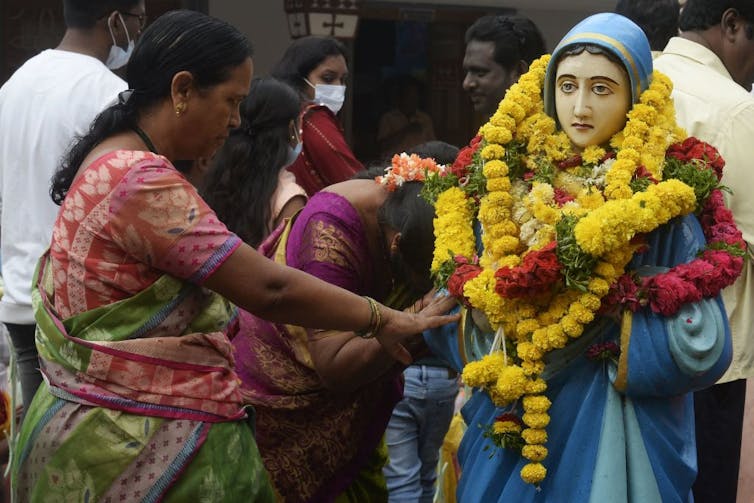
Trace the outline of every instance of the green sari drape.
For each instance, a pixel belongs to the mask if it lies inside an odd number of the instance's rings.
[[[232,367],[231,345],[224,331],[235,310],[222,298],[202,288],[165,275],[135,296],[60,321],[51,303],[51,282],[43,259],[33,297],[38,326],[37,339],[41,369],[47,382],[39,389],[27,413],[12,458],[12,488],[18,502],[74,501],[78,502],[153,501],[175,502],[198,501],[275,501],[244,407],[238,379]]]

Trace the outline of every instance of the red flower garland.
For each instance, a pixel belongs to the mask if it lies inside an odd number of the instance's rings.
[[[568,158],[557,163],[557,167],[562,170],[565,170],[573,167],[580,166],[583,162],[582,156],[580,154],[576,154]]]
[[[583,165],[583,159],[581,154],[575,154],[570,157],[564,160],[557,162],[556,165],[558,169],[563,170]],[[607,150],[596,164],[601,164],[610,159],[614,159],[617,155],[614,150]]]
[[[718,180],[722,178],[722,171],[725,164],[724,160],[715,147],[701,141],[694,137],[689,137],[681,143],[672,145],[666,151],[666,157],[672,157],[684,162],[691,162],[694,160],[704,160],[708,166],[715,170]]]
[[[556,242],[554,241],[540,249],[529,253],[523,258],[521,265],[514,267],[502,267],[495,272],[496,284],[496,293],[505,298],[532,297],[548,291],[552,288],[552,285],[561,279],[561,271],[562,267],[557,257],[556,250]]]
[[[697,259],[685,264],[680,264],[663,273],[644,278],[637,278],[631,273],[624,274],[612,285],[609,293],[603,300],[603,311],[610,310],[611,306],[622,305],[634,311],[647,304],[655,313],[667,316],[675,314],[684,304],[717,296],[722,289],[732,284],[741,272],[743,265],[743,252],[746,246],[740,231],[735,225],[732,214],[725,206],[721,190],[715,187],[706,200],[699,216],[699,220],[708,245]],[[691,136],[680,144],[671,145],[666,155],[684,162],[703,161],[707,167],[713,169],[718,180],[720,180],[725,162],[714,147]]]
[[[479,148],[482,140],[481,135],[477,135],[470,141],[469,145],[461,149],[450,169],[450,172],[460,178],[467,176],[469,168],[471,165],[474,155]]]
[[[717,296],[722,289],[732,284],[741,272],[746,246],[741,233],[735,224],[731,212],[725,206],[721,190],[715,187],[709,194],[698,217],[707,242],[706,249],[692,262],[678,265],[667,271],[650,277],[639,278],[632,271],[620,276],[603,299],[600,314],[613,313],[618,305],[635,312],[644,305],[665,316],[674,315],[684,304]],[[533,297],[546,292],[561,279],[562,266],[557,258],[555,241],[541,249],[528,253],[518,267],[502,267],[495,273],[497,293],[506,298]],[[719,182],[725,162],[714,147],[693,137],[689,137],[681,143],[669,146],[666,156],[685,163],[698,162],[713,170]],[[463,293],[465,282],[479,275],[481,267],[462,258],[456,260],[457,266],[448,283],[449,294],[468,302]],[[462,150],[451,169],[458,176],[465,176],[467,168],[482,139],[477,136]],[[577,165],[583,159],[577,155],[559,163],[558,168],[563,169]],[[657,182],[643,165],[636,173],[637,177],[648,178],[652,184]],[[561,206],[566,200],[565,196],[556,193],[556,201]],[[614,152],[608,151],[601,162],[615,156]]]
[[[496,417],[495,421],[500,422],[511,422],[523,427],[525,426],[522,420],[519,416],[514,413],[510,412],[504,412]]]
[[[571,195],[564,189],[559,187],[553,188],[554,194],[554,199],[559,208],[568,202],[573,201],[575,198]]]
[[[617,359],[620,354],[620,348],[616,342],[610,341],[606,342],[593,344],[586,349],[585,356],[586,358],[592,361],[600,361],[613,359]]]
[[[650,171],[648,171],[644,165],[639,165],[635,173],[635,178],[644,178],[648,179],[651,183],[656,184],[659,182],[656,180]]]
[[[462,299],[463,304],[467,307],[471,307],[468,299],[464,296],[463,289],[466,282],[478,276],[483,271],[476,261],[470,262],[463,255],[457,255],[454,259],[456,266],[455,270],[448,279],[447,284],[448,292],[457,299]]]
[[[676,266],[666,272],[642,279],[638,295],[644,298],[653,311],[667,316],[675,314],[683,304],[717,296],[722,289],[732,284],[741,272],[743,265],[743,257],[732,254],[726,248],[743,250],[745,246],[742,235],[733,222],[732,213],[724,205],[722,195],[719,189],[714,189],[711,195],[706,201],[700,220],[704,234],[708,243],[707,247],[700,257],[689,263]]]

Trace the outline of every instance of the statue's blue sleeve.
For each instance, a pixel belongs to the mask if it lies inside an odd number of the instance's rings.
[[[729,326],[723,303],[719,297],[686,304],[675,315],[665,316],[652,312],[649,307],[644,307],[631,315],[630,323],[624,323],[620,335],[622,352],[614,381],[616,387],[630,396],[674,396],[710,386],[723,374],[731,362],[732,348]],[[694,260],[705,244],[704,235],[696,217],[688,216],[673,221],[650,234],[647,251],[635,257],[630,267],[641,274],[645,271],[652,274],[670,267]]]
[[[625,333],[619,334],[622,352],[617,369],[612,368],[611,377],[618,390],[635,397],[646,396],[662,397],[678,395],[713,385],[726,370],[732,358],[731,336],[722,300],[718,297],[684,305],[674,316],[661,316],[645,306],[631,315],[630,323],[624,323]],[[674,220],[649,235],[647,250],[635,257],[629,267],[641,274],[653,274],[674,266],[692,261],[705,246],[704,235],[697,219],[693,215]],[[423,336],[433,353],[443,358],[460,372],[466,362],[477,359],[484,354],[488,338],[475,327],[471,318],[464,312],[461,321],[426,331]]]
[[[464,367],[466,360],[462,352],[463,337],[458,334],[463,327],[466,315],[465,311],[462,315],[461,321],[447,324],[437,328],[426,330],[423,334],[425,340],[428,346],[434,355],[443,359],[448,363],[456,370],[460,372]],[[448,314],[454,314],[460,312],[460,307],[456,307]]]

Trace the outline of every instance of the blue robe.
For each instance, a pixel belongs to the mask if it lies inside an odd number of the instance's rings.
[[[504,409],[494,407],[487,393],[477,389],[461,411],[468,428],[458,452],[462,473],[457,495],[459,503],[594,502],[672,503],[693,501],[690,489],[697,473],[692,391],[713,385],[731,363],[732,351],[730,334],[723,304],[719,297],[685,305],[675,316],[663,317],[644,307],[635,313],[621,340],[621,326],[605,317],[596,319],[578,340],[546,356],[547,397],[552,401],[547,446],[549,453],[543,463],[549,472],[539,488],[523,482],[518,474],[527,461],[516,452],[495,447],[482,433]],[[706,243],[700,226],[694,215],[673,220],[648,236],[648,250],[634,257],[629,268],[649,274],[693,260]],[[480,334],[468,315],[463,324],[425,332],[425,338],[433,351],[461,369],[465,358],[476,359],[487,349],[491,334]],[[583,353],[591,344],[608,341],[622,345],[620,363],[588,360]],[[522,415],[520,403],[514,411]]]

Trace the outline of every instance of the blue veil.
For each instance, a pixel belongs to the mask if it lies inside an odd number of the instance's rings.
[[[569,31],[554,50],[546,71],[544,86],[544,98],[545,112],[552,117],[556,117],[554,98],[554,89],[557,65],[564,51],[576,45],[590,44],[600,47],[613,55],[621,61],[630,79],[632,102],[636,103],[642,91],[648,89],[653,69],[650,45],[642,29],[626,17],[611,13],[600,13],[589,17],[579,23]]]

